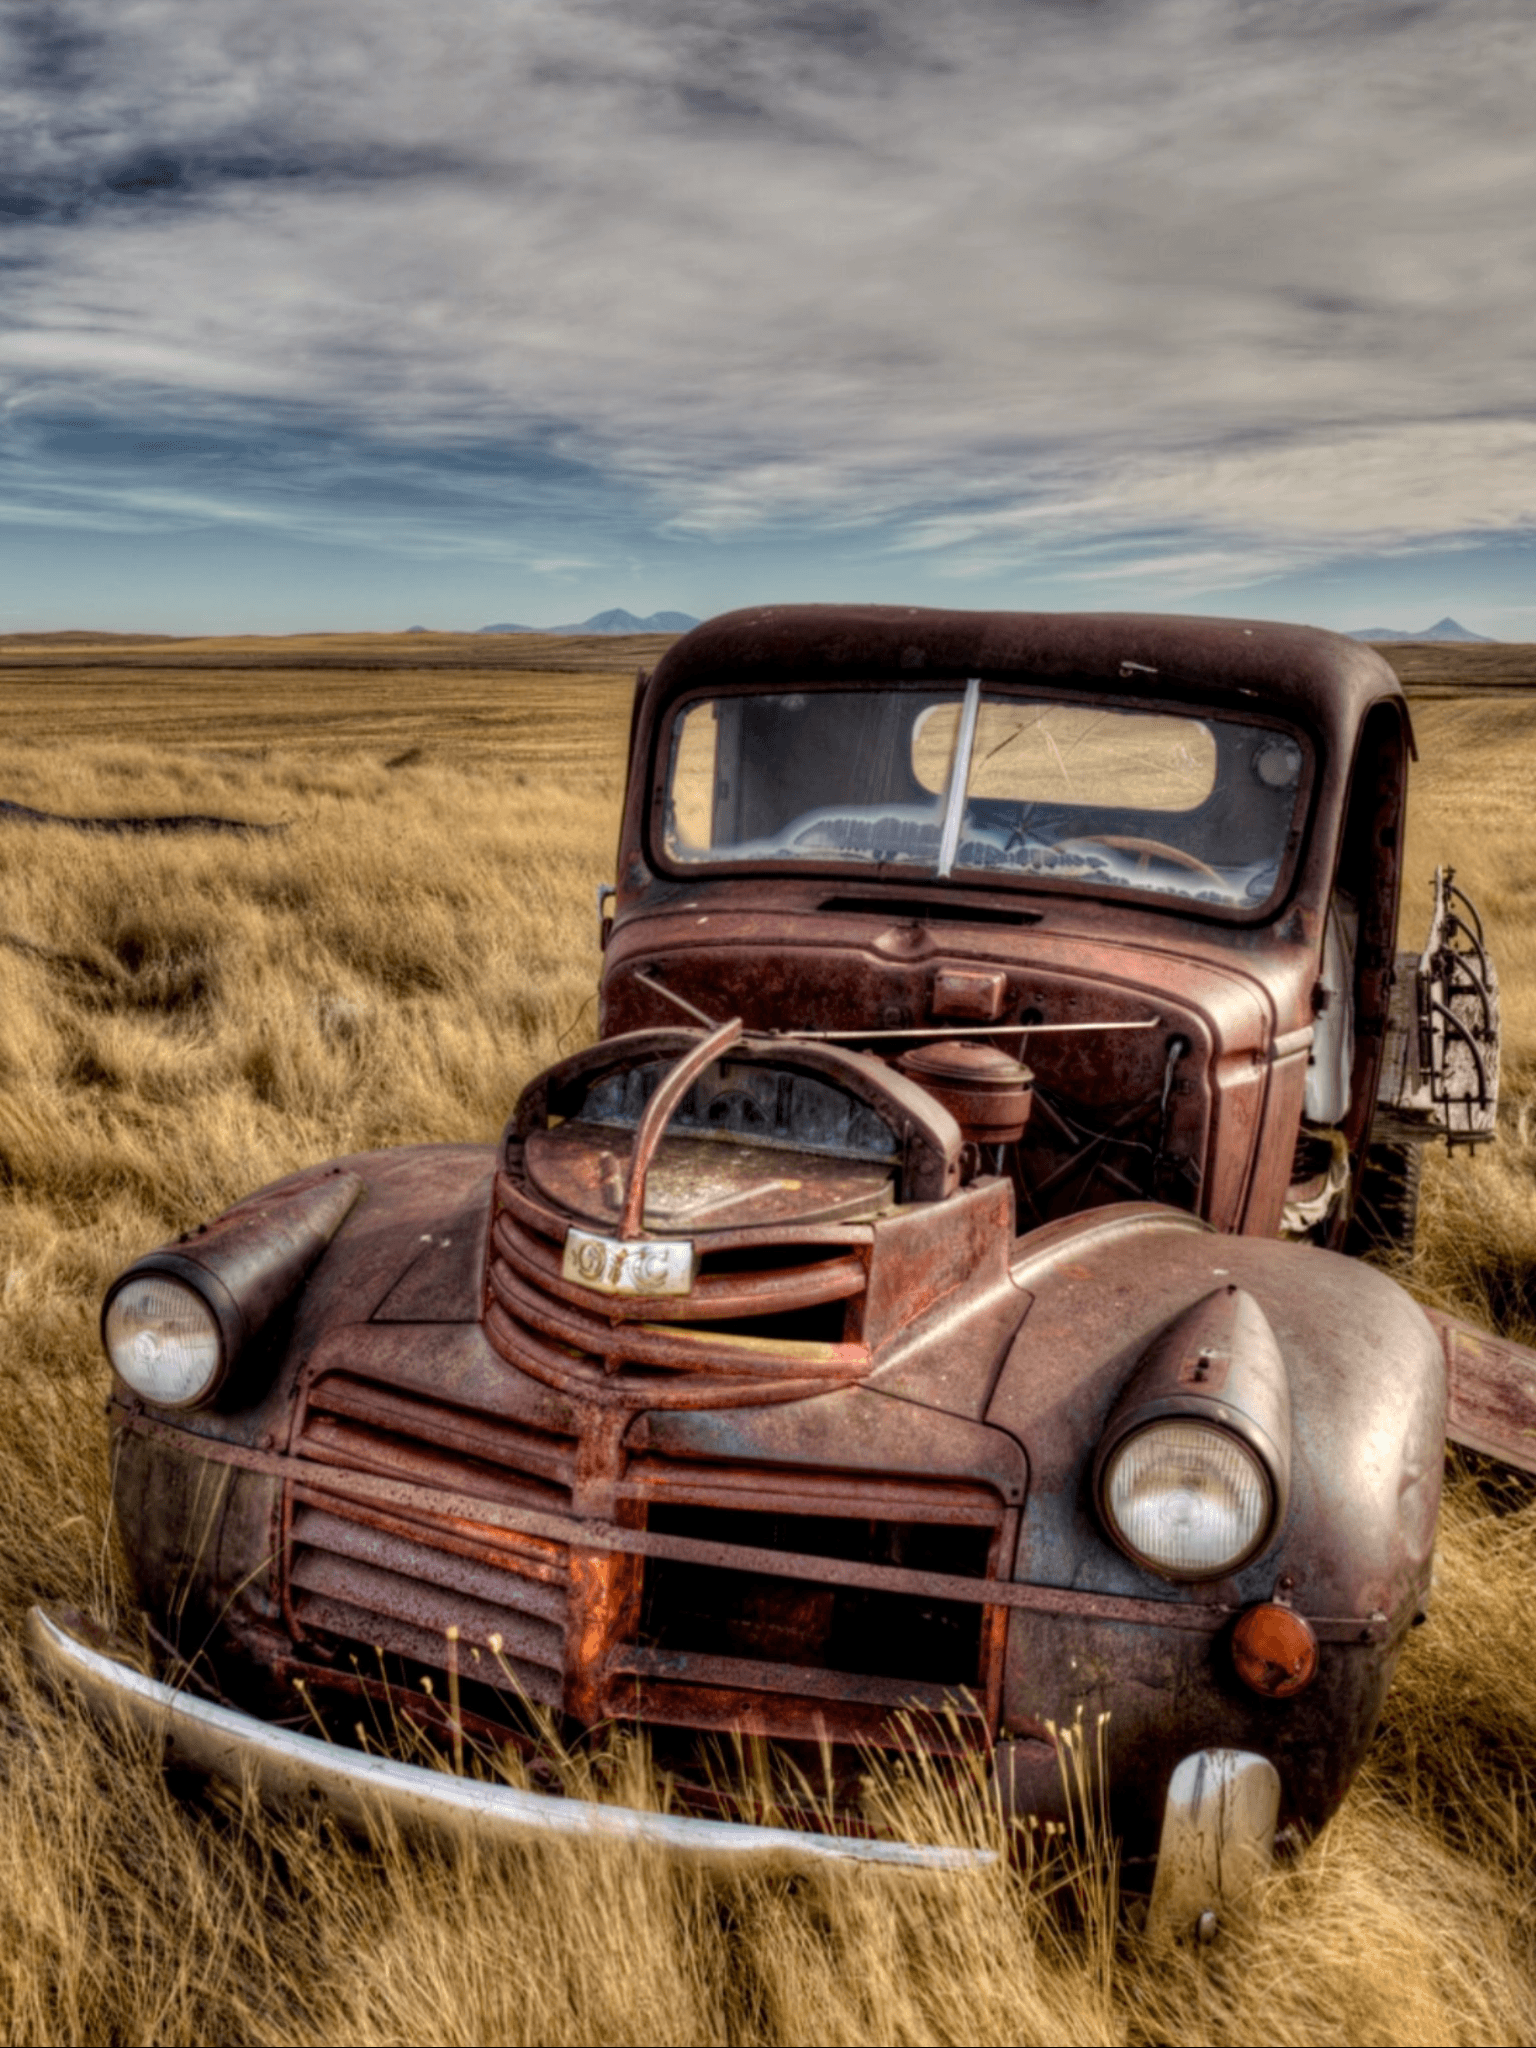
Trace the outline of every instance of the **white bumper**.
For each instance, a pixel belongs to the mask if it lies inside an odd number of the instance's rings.
[[[465,1835],[491,1842],[555,1836],[643,1843],[711,1863],[800,1865],[829,1860],[952,1872],[996,1862],[993,1850],[877,1841],[634,1810],[514,1789],[343,1748],[182,1693],[93,1648],[51,1615],[33,1606],[25,1623],[27,1647],[36,1664],[52,1678],[72,1681],[97,1715],[123,1720],[165,1743],[169,1755],[185,1766],[238,1784],[249,1780],[275,1804],[322,1803],[342,1821],[365,1832],[382,1812],[404,1827]]]

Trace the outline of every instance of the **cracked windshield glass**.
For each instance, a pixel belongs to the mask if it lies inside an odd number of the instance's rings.
[[[678,708],[672,726],[664,837],[666,861],[689,866],[802,860],[820,865],[897,866],[942,877],[969,873],[1090,883],[1253,910],[1274,895],[1292,829],[1306,756],[1301,738],[1282,729],[1203,710],[1151,709],[1010,693],[974,681],[941,689],[811,689],[695,700]]]

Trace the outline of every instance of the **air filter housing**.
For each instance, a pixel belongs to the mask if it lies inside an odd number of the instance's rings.
[[[1017,1143],[1029,1120],[1033,1077],[1030,1069],[992,1044],[966,1039],[944,1039],[925,1044],[903,1055],[897,1063],[901,1072],[933,1094],[958,1122],[967,1141],[984,1148]]]

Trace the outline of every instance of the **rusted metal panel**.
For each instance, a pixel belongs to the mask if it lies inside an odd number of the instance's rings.
[[[445,1670],[445,1626],[422,1626],[413,1620],[379,1610],[376,1606],[315,1596],[306,1600],[302,1609],[306,1633],[297,1640],[306,1642],[310,1632],[342,1642],[360,1643],[410,1660],[430,1672]],[[557,1674],[545,1663],[525,1659],[504,1649],[499,1654],[507,1669],[504,1683],[537,1704],[559,1708],[564,1694]],[[478,1646],[488,1645],[490,1635],[503,1633],[499,1624],[506,1619],[491,1612],[476,1615],[472,1602],[465,1609]]]
[[[905,1523],[924,1522],[991,1527],[1000,1520],[1000,1499],[989,1488],[915,1480],[882,1473],[877,1477],[809,1469],[803,1465],[764,1468],[745,1463],[719,1464],[631,1455],[618,1490],[619,1498],[731,1507],[763,1515],[812,1513],[866,1518],[893,1517]]]
[[[309,1474],[302,1472],[292,1478],[290,1535],[306,1507],[353,1526],[487,1564],[533,1587],[555,1588],[563,1603],[568,1580],[568,1542],[512,1525],[506,1513],[488,1521],[484,1504],[477,1503],[474,1514],[463,1512],[469,1496],[456,1495],[447,1504],[432,1489],[415,1484],[380,1488],[377,1475],[367,1475],[364,1487],[354,1483],[360,1473],[339,1482],[335,1472],[319,1472],[320,1485],[308,1485]],[[509,1588],[505,1598],[521,1602],[535,1612],[543,1611],[542,1596]],[[581,1532],[567,1525],[566,1538]]]
[[[868,1290],[862,1308],[862,1337],[873,1353],[883,1354],[909,1324],[923,1317],[935,1302],[957,1292],[983,1294],[1007,1275],[1007,1260],[1014,1236],[1012,1194],[1006,1182],[994,1178],[967,1189],[942,1208],[916,1204],[882,1222],[871,1248]]]
[[[1448,1384],[1447,1435],[1452,1442],[1525,1472],[1536,1474],[1536,1351],[1512,1340],[1487,1333],[1466,1322],[1432,1309],[1427,1314],[1441,1342],[1446,1364]]]
[[[999,970],[979,970],[960,967],[941,967],[935,970],[931,1008],[933,1017],[975,1021],[992,1021],[1000,1018],[1007,993],[1007,975]]]
[[[1102,1744],[1111,1823],[1132,1858],[1152,1854],[1169,1778],[1181,1755],[1193,1748],[1233,1747],[1257,1751],[1273,1760],[1282,1778],[1282,1821],[1313,1831],[1334,1811],[1358,1769],[1371,1740],[1401,1647],[1401,1633],[1390,1643],[1327,1646],[1317,1682],[1294,1699],[1278,1702],[1255,1695],[1236,1678],[1225,1632],[1199,1633],[1075,1617],[1067,1625],[1053,1615],[1018,1613],[1011,1616],[1004,1728],[1016,1711],[1068,1728],[1078,1720]],[[1027,1790],[1046,1805],[1015,1809],[1066,1819],[1064,1792],[1041,1773],[1032,1775]]]
[[[921,1715],[848,1700],[802,1699],[793,1694],[766,1695],[762,1692],[614,1674],[605,1684],[607,1715],[698,1730],[826,1744],[841,1743],[895,1750],[920,1749],[932,1755],[972,1755],[984,1735],[979,1721],[960,1717],[952,1729],[946,1715]]]
[[[366,1194],[338,1235],[332,1255],[321,1261],[302,1298],[295,1338],[301,1340],[342,1323],[365,1321],[378,1308],[431,1237],[442,1234],[442,1218],[458,1214],[494,1159],[490,1148],[481,1146],[428,1146],[381,1154],[355,1155],[336,1162],[365,1180]],[[346,1256],[336,1259],[334,1252],[344,1246]]]
[[[565,1710],[584,1725],[592,1726],[607,1716],[609,1695],[605,1679],[616,1651],[633,1641],[638,1624],[642,1584],[642,1562],[634,1555],[572,1546],[570,1603],[565,1645]]]
[[[1266,1048],[1261,1044],[1217,1060],[1211,1069],[1212,1121],[1209,1161],[1200,1212],[1217,1230],[1230,1231],[1239,1227],[1252,1185],[1252,1172],[1261,1129],[1269,1072]],[[1294,1129],[1286,1134],[1287,1157],[1295,1142]]]
[[[863,1331],[874,1357],[867,1384],[878,1391],[953,1415],[980,1421],[1007,1346],[1028,1307],[1028,1297],[1013,1278],[1008,1262],[1013,1243],[1013,1199],[1009,1184],[993,1178],[976,1184],[941,1211],[916,1207],[881,1224],[871,1255],[870,1284],[863,1306]]]
[[[366,1522],[356,1515],[340,1516],[331,1510],[301,1505],[292,1521],[292,1542],[299,1548],[402,1572],[450,1592],[460,1589],[491,1604],[506,1605],[554,1624],[564,1624],[568,1567],[556,1559],[555,1546],[544,1545],[544,1557],[463,1540],[449,1532],[371,1511]]]
[[[960,1688],[927,1683],[919,1679],[900,1679],[773,1662],[631,1645],[613,1653],[608,1666],[611,1676],[675,1680],[683,1683],[757,1693],[788,1693],[809,1700],[875,1705],[890,1710],[913,1709],[935,1713],[951,1708],[980,1723],[982,1717],[975,1699]]]
[[[572,1404],[527,1375],[509,1372],[478,1322],[447,1326],[383,1325],[365,1322],[333,1328],[315,1341],[304,1369],[307,1381],[318,1388],[330,1375],[345,1376],[475,1414],[491,1416],[553,1436],[574,1437],[577,1413]]]
[[[1269,1060],[1262,1124],[1253,1156],[1248,1188],[1241,1215],[1241,1229],[1250,1236],[1273,1237],[1279,1233],[1290,1182],[1306,1087],[1311,1031],[1292,1034],[1289,1050],[1286,1039],[1278,1040]]]
[[[808,1490],[820,1484],[821,1473],[871,1474],[895,1480],[987,1486],[1008,1506],[1023,1501],[1028,1482],[1028,1465],[1020,1444],[998,1431],[865,1388],[855,1388],[786,1406],[722,1411],[652,1409],[636,1420],[627,1440],[630,1449],[676,1460],[704,1460],[720,1466],[740,1464],[805,1468]]]
[[[280,1620],[280,1564],[273,1538],[281,1482],[278,1468],[257,1472],[234,1462],[213,1464],[198,1454],[202,1447],[181,1428],[157,1439],[121,1427],[114,1432],[112,1475],[115,1512],[133,1536],[126,1550],[138,1601],[170,1648],[195,1661],[231,1610],[268,1624]],[[246,1456],[241,1445],[217,1445],[216,1449]],[[113,1420],[126,1421],[126,1412],[118,1409]]]
[[[382,1432],[361,1429],[318,1415],[309,1420],[296,1446],[299,1456],[336,1469],[375,1473],[382,1477],[401,1477],[417,1484],[448,1486],[465,1495],[511,1504],[523,1502],[531,1506],[559,1505],[537,1490],[521,1472],[468,1463],[460,1454],[416,1442],[403,1447],[397,1438]]]
[[[446,1324],[475,1321],[483,1297],[486,1248],[486,1217],[489,1206],[492,1175],[489,1166],[475,1178],[466,1198],[457,1209],[436,1218],[424,1234],[416,1257],[374,1311],[374,1321]]]
[[[573,1480],[574,1450],[563,1437],[536,1438],[531,1432],[460,1407],[450,1407],[437,1400],[426,1401],[349,1375],[329,1372],[313,1381],[308,1398],[306,1435],[313,1441],[319,1415],[342,1417],[381,1432],[393,1431],[496,1468],[498,1473],[530,1474],[568,1489]]]
[[[412,1627],[425,1643],[411,1653],[442,1669],[448,1629],[456,1628],[462,1638],[487,1649],[495,1635],[512,1661],[558,1672],[564,1662],[562,1629],[530,1614],[482,1598],[462,1588],[443,1589],[432,1581],[327,1550],[297,1544],[290,1568],[294,1612],[305,1636],[319,1626],[353,1641],[368,1641],[370,1626],[382,1620]]]
[[[646,1159],[644,1229],[665,1236],[702,1231],[749,1216],[758,1228],[866,1219],[888,1208],[894,1200],[896,1175],[890,1167],[701,1137],[673,1136],[658,1140]],[[526,1169],[536,1192],[563,1211],[624,1235],[636,1235],[621,1214],[628,1167],[624,1131],[569,1121],[555,1129],[531,1133],[526,1144]]]

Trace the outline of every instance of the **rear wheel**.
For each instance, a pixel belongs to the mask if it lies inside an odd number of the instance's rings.
[[[1344,1248],[1355,1255],[1371,1252],[1410,1255],[1414,1247],[1422,1176],[1422,1146],[1410,1143],[1379,1142],[1367,1148]]]

